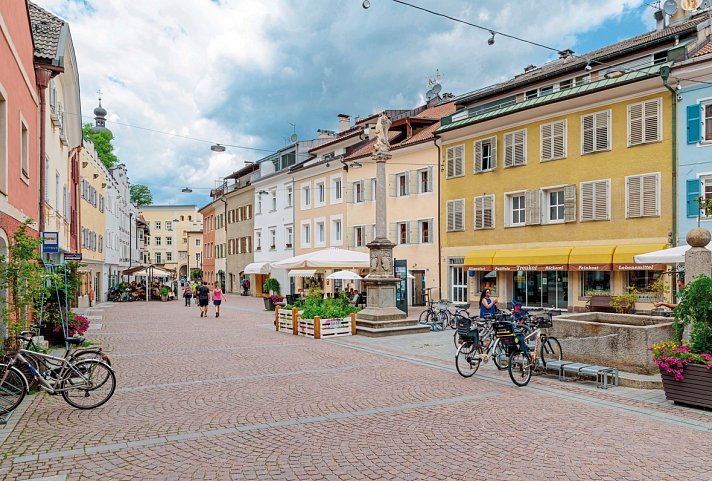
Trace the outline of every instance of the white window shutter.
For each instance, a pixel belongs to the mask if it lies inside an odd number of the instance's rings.
[[[476,230],[484,228],[484,215],[483,211],[484,207],[484,196],[474,197],[474,229]]]
[[[516,132],[515,133],[514,160],[514,165],[522,165],[526,164],[526,130],[521,130]]]
[[[484,223],[483,221],[484,228],[494,228],[494,205],[495,199],[494,195],[489,195],[484,197],[483,204],[483,215]]]
[[[629,132],[628,143],[630,145],[637,145],[643,143],[643,104],[639,103],[628,105],[628,113],[629,123],[628,128]]]
[[[610,150],[610,139],[609,116],[609,111],[604,111],[595,113],[595,151]]]
[[[397,176],[394,174],[389,174],[389,196],[394,197],[396,197],[398,193],[397,190],[398,185],[397,184]]]
[[[495,136],[491,138],[491,158],[492,158],[491,162],[492,168],[493,170],[497,168],[497,137]]]
[[[419,178],[419,174],[418,171],[410,171],[408,172],[409,180],[409,195],[414,195],[418,193]]]
[[[526,206],[525,215],[525,225],[537,225],[541,224],[541,194],[539,189],[527,191],[525,194],[525,202]]]
[[[660,140],[660,103],[659,99],[654,99],[645,102],[643,107],[645,120],[644,141],[647,142],[655,142]]]
[[[478,173],[482,172],[482,147],[483,141],[479,140],[474,143],[474,173]]]
[[[375,193],[374,189],[372,189],[372,182],[369,180],[366,181],[362,180],[359,182],[362,194],[362,200],[365,202],[373,200]]]
[[[564,194],[565,222],[576,222],[576,187],[573,183],[564,187]]]
[[[434,168],[429,166],[428,170],[427,191],[429,192],[433,192],[434,178]]]
[[[455,224],[456,230],[460,231],[464,231],[464,222],[465,200],[456,201],[455,220]]]
[[[454,177],[454,166],[455,148],[447,148],[446,151],[446,174],[448,178]]]
[[[504,147],[505,151],[504,160],[504,167],[510,167],[514,165],[514,137],[513,133],[508,133],[504,135]]]
[[[582,127],[581,150],[582,154],[585,154],[594,152],[594,118],[593,114],[589,114],[582,117]]]
[[[545,124],[540,127],[541,143],[541,150],[540,155],[542,161],[548,160],[552,160],[553,156],[552,149],[553,136],[552,132],[553,124]]]
[[[446,205],[446,231],[450,232],[454,230],[454,201],[448,201]]]
[[[437,234],[434,230],[435,224],[434,226],[434,221],[435,220],[431,219],[428,222],[428,242],[432,244],[436,241],[435,240]]]
[[[593,182],[585,182],[580,184],[581,210],[581,221],[590,221],[595,220],[595,197],[594,191],[595,187]]]
[[[416,244],[420,243],[419,234],[419,221],[409,221],[409,233],[408,244]]]
[[[626,178],[627,188],[627,217],[631,218],[641,216],[642,211],[641,204],[641,190],[642,188],[640,175]]]
[[[610,215],[609,212],[609,181],[606,180],[602,181],[598,181],[594,183],[595,194],[594,203],[595,208],[594,215],[595,220],[608,220]]]
[[[552,125],[552,159],[562,159],[566,157],[566,120],[557,122]]]
[[[642,176],[642,210],[641,215],[646,216],[655,216],[659,215],[658,196],[658,174],[650,174]]]
[[[455,175],[460,176],[464,175],[464,146],[461,145],[456,147],[455,160]]]

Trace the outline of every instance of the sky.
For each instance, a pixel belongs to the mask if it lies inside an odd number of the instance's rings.
[[[292,132],[301,140],[317,137],[317,129],[337,130],[337,115],[366,116],[384,109],[413,109],[424,102],[428,79],[439,73],[443,91],[459,95],[512,77],[529,64],[540,65],[557,57],[555,52],[500,36],[489,46],[490,33],[388,0],[370,0],[371,8],[363,9],[361,0],[153,0],[145,2],[122,0],[32,0],[69,22],[79,70],[83,122],[92,122],[100,91],[103,105],[108,111],[107,126],[114,134],[115,153],[127,167],[131,183],[148,185],[156,204],[208,204],[210,187],[220,178],[288,144]],[[570,47],[578,55],[654,28],[652,0],[407,0],[413,4],[562,50]],[[228,147],[225,153],[213,153],[209,146],[215,142],[248,148]],[[192,195],[180,192],[186,186],[193,189]]]

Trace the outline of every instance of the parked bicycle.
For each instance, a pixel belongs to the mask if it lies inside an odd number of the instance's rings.
[[[440,331],[445,329],[445,327],[448,323],[448,318],[450,314],[446,301],[435,301],[432,299],[431,292],[432,288],[427,288],[425,293],[427,308],[419,315],[419,323],[430,325],[432,331]]]
[[[40,387],[52,395],[60,394],[67,403],[79,409],[91,409],[101,406],[111,398],[116,388],[116,378],[113,369],[106,363],[97,359],[67,359],[20,348],[6,364],[0,364],[0,414],[5,414],[15,409],[22,401],[29,390],[30,383],[18,367],[24,365],[40,383]],[[81,337],[66,338],[68,344],[77,345],[84,341]],[[43,373],[36,369],[35,365],[47,366]],[[22,342],[27,340],[21,335],[15,338]]]

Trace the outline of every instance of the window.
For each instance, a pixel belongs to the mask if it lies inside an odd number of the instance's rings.
[[[61,183],[60,173],[56,170],[55,177],[55,209],[59,214],[61,210],[60,195],[60,181]]]
[[[553,85],[549,85],[547,86],[541,87],[539,90],[539,96],[547,95],[548,94],[553,93],[554,87]]]
[[[257,194],[256,201],[256,215],[262,213],[262,194],[258,192]]]
[[[493,194],[475,197],[474,202],[474,230],[485,229],[490,229],[494,228],[494,204],[495,198]]]
[[[628,105],[628,145],[632,146],[646,143],[657,142],[661,140],[661,102],[659,98]]]
[[[582,116],[581,125],[582,132],[581,135],[581,154],[587,154],[602,151],[610,150],[611,146],[611,134],[610,129],[611,115],[611,111],[607,110]]]
[[[627,271],[628,280],[627,285],[635,287],[639,294],[639,296],[643,302],[652,302],[657,300],[656,295],[652,290],[652,284],[660,279],[664,271],[640,270]]]
[[[527,133],[526,129],[508,133],[504,135],[504,146],[505,150],[504,163],[504,167],[510,167],[514,166],[525,165],[527,161],[526,156],[527,156],[526,141]]]
[[[255,251],[260,251],[261,249],[261,231],[259,230],[257,231],[255,231]]]
[[[172,253],[171,251],[167,251],[166,254],[166,262],[171,262],[172,260]]]
[[[562,90],[567,89],[572,87],[573,80],[572,79],[568,79],[559,82],[559,90]]]
[[[151,242],[151,238],[150,236],[146,236],[145,240],[145,244],[146,246],[150,246]],[[109,235],[107,231],[107,239],[108,241],[110,238],[108,236]]]
[[[325,221],[316,221],[315,223],[316,235],[316,239],[315,241],[317,246],[321,246],[325,244]]]
[[[450,232],[459,231],[464,231],[464,217],[465,203],[464,199],[448,201],[446,205],[446,216],[447,220],[446,231]]]
[[[598,180],[600,181],[582,182],[580,185],[581,207],[581,222],[589,221],[610,220],[610,209],[609,202],[610,180]]]
[[[161,264],[162,262],[161,254],[160,252],[156,252],[155,255],[155,263],[157,264]]]
[[[321,206],[325,204],[326,200],[326,195],[325,182],[321,181],[315,183],[316,197],[316,205]]]
[[[162,242],[162,241],[161,237],[157,236],[156,238],[155,236],[155,246],[161,246]]]
[[[446,177],[449,178],[459,177],[464,175],[464,145],[457,145],[459,146],[451,147],[446,149]]]
[[[362,247],[366,245],[365,234],[365,226],[354,226],[354,247]]]
[[[376,199],[376,190],[377,182],[376,178],[371,178],[370,183],[366,183],[369,181],[364,181],[366,190],[365,191],[365,199],[368,201],[375,201]],[[369,185],[370,187],[370,194],[369,191]]]
[[[275,212],[277,209],[277,191],[273,189],[270,193],[271,197],[271,212]]]
[[[408,222],[402,222],[396,224],[397,244],[409,244],[408,233]]]
[[[343,197],[342,186],[343,184],[341,176],[331,179],[331,193],[332,193],[330,201],[333,204],[342,202]]]
[[[104,243],[103,237],[104,236],[100,235],[98,237],[98,252],[101,253],[103,252],[103,241]]]
[[[154,224],[155,229],[157,230],[161,230],[161,221],[155,221]]]
[[[171,236],[167,236],[165,240],[166,240],[166,246],[171,246],[173,245],[172,241],[172,237]]]
[[[311,204],[311,194],[310,187],[308,184],[302,186],[302,192],[301,205],[302,209],[305,209],[310,208]]]
[[[0,88],[0,191],[7,193],[7,179],[6,174],[8,162],[7,142],[8,130],[8,109],[7,105],[8,103]]]
[[[586,74],[584,75],[575,77],[574,82],[575,86],[584,85],[582,84],[590,83],[591,81],[591,76],[590,74]]]
[[[659,173],[626,177],[626,218],[657,216],[659,215]]]
[[[180,221],[184,221],[185,220],[183,215],[180,216]]]
[[[432,166],[426,169],[422,169],[417,171],[418,179],[418,192],[419,194],[431,192],[433,191],[433,184],[432,186],[433,178],[433,171]]]
[[[342,245],[343,241],[342,222],[342,218],[335,218],[331,217],[331,245]]]
[[[703,140],[708,141],[712,141],[712,103],[709,103],[703,106],[703,110],[704,116],[703,115],[704,125],[704,131],[703,129],[704,135]]]
[[[353,182],[353,189],[354,203],[361,203],[365,201],[364,194],[364,185],[363,181]]]
[[[490,171],[496,169],[497,165],[497,138],[495,137],[479,140],[474,143],[474,173],[478,173]]]
[[[546,223],[552,223],[571,222],[575,221],[575,196],[576,189],[575,185],[567,185],[567,187],[545,190],[544,194],[546,218]]]
[[[288,225],[285,229],[286,244],[286,248],[292,248],[293,244],[293,227]]]
[[[99,194],[99,211],[103,213],[105,208],[104,203],[104,198],[102,194]],[[66,195],[65,196],[66,198]]]
[[[311,226],[308,220],[307,222],[301,225],[302,234],[301,241],[301,247],[311,247]]]
[[[468,302],[468,284],[467,273],[464,268],[464,258],[460,257],[448,259],[449,274],[450,296],[449,300],[453,302]]]
[[[287,194],[287,207],[292,207],[293,205],[293,187],[291,186],[287,186],[286,190]]]
[[[275,248],[276,250],[276,228],[270,228],[269,232],[270,240],[270,249],[274,250]]]
[[[399,197],[406,196],[410,195],[409,188],[409,173],[405,173],[395,174],[396,191],[395,195]]]
[[[21,119],[20,151],[21,165],[21,173],[25,180],[29,180],[29,133],[27,125],[25,123],[24,119]]]
[[[196,246],[200,246],[201,244],[201,240],[199,239],[195,239],[195,244]]]
[[[190,214],[188,217],[188,221],[192,221],[192,217]]]
[[[433,219],[429,219],[427,220],[422,220],[418,221],[419,242],[423,244],[428,244],[433,242],[433,229],[432,227],[433,223]]]
[[[527,100],[535,98],[538,96],[538,92],[537,89],[533,89],[525,92],[525,99]]]
[[[559,121],[542,125],[540,129],[541,137],[541,161],[564,159],[567,155],[567,142],[566,138],[567,132],[567,124],[566,120]]]
[[[165,224],[165,230],[170,231],[172,231],[172,221],[166,221]]]
[[[512,227],[525,225],[526,219],[526,205],[525,201],[526,197],[524,191],[519,193],[514,193],[506,196],[508,208],[507,221],[507,226]]]
[[[611,291],[611,271],[579,271],[581,291],[579,296],[588,297],[595,295],[610,295]]]

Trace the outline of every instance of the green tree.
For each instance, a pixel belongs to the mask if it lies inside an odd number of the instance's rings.
[[[137,206],[148,205],[152,204],[153,200],[151,191],[148,187],[144,185],[137,184],[130,186],[130,192],[131,202]]]
[[[108,130],[104,130],[97,132],[94,131],[91,123],[87,123],[83,125],[82,133],[84,138],[93,142],[96,151],[99,158],[104,164],[109,169],[113,168],[119,161],[115,154],[113,152],[114,147],[112,146],[113,134]]]

